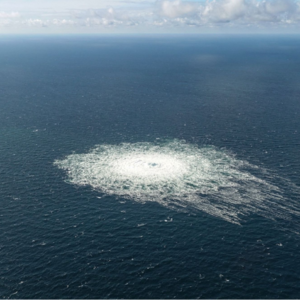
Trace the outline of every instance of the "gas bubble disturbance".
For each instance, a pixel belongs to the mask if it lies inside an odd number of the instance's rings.
[[[66,171],[68,175],[68,182],[81,186],[87,185],[108,195],[113,195],[143,203],[153,201],[170,208],[188,210],[193,209],[200,210],[206,213],[233,223],[240,224],[241,218],[254,213],[272,219],[290,219],[294,216],[300,216],[299,204],[293,202],[285,204],[283,193],[272,181],[272,176],[268,176],[266,171],[245,161],[236,159],[233,155],[211,146],[198,147],[179,140],[153,142],[125,143],[118,145],[97,145],[89,153],[79,154],[72,154],[61,160],[56,160],[54,163],[57,167]],[[261,178],[257,177],[260,172]]]

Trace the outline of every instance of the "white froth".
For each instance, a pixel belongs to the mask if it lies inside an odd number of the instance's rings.
[[[133,155],[127,153],[115,161],[111,165],[111,172],[115,172],[117,176],[118,175],[122,175],[129,178],[134,177],[137,179],[137,177],[141,177],[151,179],[153,181],[169,179],[183,174],[186,172],[186,167],[184,163],[178,159],[175,158],[168,155],[156,153],[149,153]]]
[[[119,145],[98,145],[91,152],[84,154],[72,154],[62,160],[55,161],[55,165],[68,172],[68,181],[77,185],[89,185],[104,193],[118,196],[140,202],[154,201],[171,208],[198,209],[214,216],[222,218],[230,222],[239,223],[241,216],[256,213],[272,219],[279,217],[287,218],[300,212],[292,205],[283,205],[279,203],[282,199],[281,192],[277,186],[250,173],[254,170],[257,173],[262,170],[243,161],[237,159],[225,152],[212,147],[199,148],[181,141],[175,140],[170,142],[150,143],[126,143]]]

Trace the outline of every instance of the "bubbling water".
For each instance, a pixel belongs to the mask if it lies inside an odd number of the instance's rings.
[[[68,173],[68,182],[78,185],[89,185],[105,194],[118,196],[140,202],[154,201],[166,207],[186,210],[193,209],[200,210],[233,223],[239,224],[242,216],[256,213],[271,219],[280,218],[289,218],[294,214],[300,215],[294,204],[284,205],[280,204],[283,199],[280,189],[272,183],[266,172],[263,174],[264,180],[252,174],[263,173],[259,168],[248,163],[237,159],[232,155],[212,147],[199,147],[177,140],[155,143],[126,143],[118,145],[98,145],[87,154],[72,154],[61,160],[56,160],[54,164]]]
[[[137,154],[133,156],[127,153],[127,154],[118,159],[111,164],[111,171],[117,174],[121,175],[121,174],[129,178],[140,177],[153,181],[168,179],[176,177],[186,172],[186,165],[179,159],[177,159],[169,155],[156,153],[144,154]]]

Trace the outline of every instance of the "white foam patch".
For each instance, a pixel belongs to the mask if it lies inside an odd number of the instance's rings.
[[[55,161],[55,165],[62,169],[67,171],[69,182],[78,185],[88,185],[106,194],[118,196],[140,202],[154,201],[166,207],[184,209],[197,209],[230,222],[239,224],[242,216],[254,213],[273,219],[278,218],[290,218],[295,215],[299,215],[299,209],[293,204],[284,203],[282,194],[279,188],[271,183],[270,177],[265,171],[246,162],[237,159],[232,155],[212,147],[199,147],[177,140],[167,142],[151,143],[126,143],[119,145],[98,145],[88,153],[82,154],[71,154],[64,159]],[[263,180],[253,173],[262,175]]]

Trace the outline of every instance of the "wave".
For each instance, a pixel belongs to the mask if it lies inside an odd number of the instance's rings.
[[[241,218],[254,213],[272,219],[280,218],[289,219],[296,215],[300,215],[298,203],[284,201],[283,191],[273,183],[272,177],[266,170],[242,160],[236,159],[234,155],[211,146],[199,147],[179,140],[152,142],[126,143],[118,145],[97,145],[87,153],[81,154],[72,154],[61,160],[56,160],[54,163],[57,167],[66,171],[68,175],[67,181],[80,186],[87,185],[108,195],[114,195],[144,203],[149,201],[153,201],[170,208],[187,210],[196,209],[233,223],[240,224]]]

